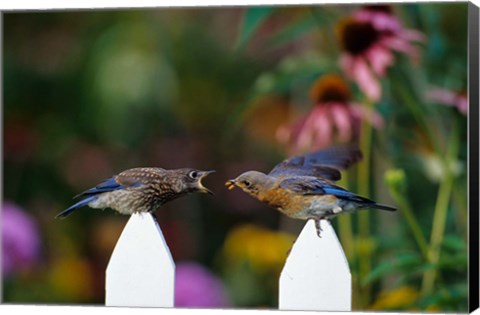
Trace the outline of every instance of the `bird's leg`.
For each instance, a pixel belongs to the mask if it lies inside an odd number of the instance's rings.
[[[322,229],[320,224],[320,220],[322,219],[314,219],[317,235],[317,236],[321,238],[321,233]]]

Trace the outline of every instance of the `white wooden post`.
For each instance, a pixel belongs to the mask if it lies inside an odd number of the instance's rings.
[[[174,293],[175,265],[168,247],[158,224],[151,214],[132,214],[116,245],[106,270],[106,306],[166,307],[174,307]]]
[[[321,220],[321,238],[317,237],[314,221],[309,219],[293,246],[280,276],[279,289],[279,310],[307,310],[330,311],[351,311],[351,276],[347,260],[340,243],[330,223],[325,220]]]

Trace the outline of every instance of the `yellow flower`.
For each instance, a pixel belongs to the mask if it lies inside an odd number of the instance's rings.
[[[407,308],[415,302],[419,296],[419,292],[413,288],[408,286],[404,286],[394,290],[380,294],[379,298],[370,306],[370,309],[375,310],[382,310],[403,309]]]
[[[82,302],[90,300],[93,296],[93,277],[91,267],[87,261],[78,257],[71,257],[67,258],[63,258],[53,262],[49,276],[50,283],[54,290],[63,297],[66,301],[77,302]]]
[[[273,231],[249,224],[242,225],[232,230],[225,241],[223,249],[223,255],[228,262],[232,262],[244,260],[248,261],[252,267],[261,270],[266,270],[271,269],[278,270],[283,266],[288,252],[291,248],[295,239],[293,235],[282,232]]]

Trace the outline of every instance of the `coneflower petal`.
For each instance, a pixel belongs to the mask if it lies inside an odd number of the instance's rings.
[[[468,108],[468,101],[466,96],[447,89],[439,88],[432,88],[426,93],[426,98],[431,101],[448,106],[456,107],[462,114],[467,114]]]
[[[396,37],[390,36],[388,37],[384,37],[381,41],[381,45],[385,46],[393,50],[400,52],[402,52],[408,55],[413,59],[415,60],[419,58],[419,53],[417,49],[417,48],[412,45],[407,41],[399,37]]]
[[[364,58],[356,58],[353,64],[351,69],[353,78],[360,88],[371,100],[376,101],[380,100],[381,94],[381,89],[379,81],[375,77],[368,66]]]
[[[345,104],[335,103],[329,104],[329,111],[333,120],[335,124],[336,129],[338,133],[338,137],[340,141],[345,142],[351,140],[352,136],[352,123],[351,116]]]
[[[354,17],[357,21],[368,22],[372,24],[376,30],[380,31],[384,31],[397,32],[402,30],[402,26],[399,20],[394,16],[390,14],[383,12],[376,12],[363,9],[365,10],[360,10],[354,13]]]
[[[409,29],[405,29],[403,30],[397,34],[400,37],[408,41],[426,42],[426,36],[422,33],[418,31]]]
[[[376,45],[370,49],[367,53],[367,58],[372,67],[373,72],[380,77],[385,75],[386,71],[389,66],[393,64],[394,58],[393,54],[387,49],[379,45]]]
[[[314,137],[315,115],[316,107],[312,112],[308,114],[303,122],[299,127],[297,135],[293,137],[294,146],[298,149],[307,148],[311,147]]]
[[[314,149],[318,149],[326,147],[330,145],[333,139],[333,134],[332,125],[330,120],[327,115],[325,109],[328,107],[323,107],[321,111],[319,107],[319,110],[315,113],[314,136]]]
[[[349,54],[342,54],[339,59],[339,64],[348,77],[353,77],[352,67],[356,58]]]

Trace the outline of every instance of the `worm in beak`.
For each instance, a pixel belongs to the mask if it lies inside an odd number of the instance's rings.
[[[234,179],[230,179],[232,180],[228,180],[225,184],[229,190],[233,190],[231,189],[235,188],[236,184],[236,180]]]

